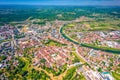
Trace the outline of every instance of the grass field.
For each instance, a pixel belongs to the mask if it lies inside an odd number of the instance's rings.
[[[44,43],[45,45],[50,46],[58,46],[59,47],[66,46],[68,44],[63,44],[57,41],[50,39],[49,39],[45,42]]]
[[[114,80],[120,80],[120,74],[116,73],[117,72],[112,72],[112,76],[116,79]]]

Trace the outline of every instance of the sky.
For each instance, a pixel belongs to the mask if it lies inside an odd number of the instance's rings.
[[[0,4],[20,4],[35,5],[100,5],[109,6],[107,5],[112,6],[120,6],[120,0],[0,0]]]

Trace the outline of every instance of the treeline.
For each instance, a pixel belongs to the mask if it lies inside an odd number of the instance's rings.
[[[82,43],[81,46],[82,46],[95,49],[98,50],[100,50],[108,52],[115,53],[119,54],[120,53],[120,49],[108,47],[100,46],[98,46],[91,44]]]
[[[67,26],[65,24],[62,28],[61,26],[60,32],[63,37],[69,41],[74,43],[75,44],[79,45],[80,43],[77,42],[73,40],[66,35],[65,35],[64,31],[63,33],[65,27]]]
[[[0,8],[0,22],[3,23],[1,22],[5,23],[15,21],[23,21],[30,17],[32,17],[33,20],[34,18],[41,19],[47,19],[48,21],[57,20],[55,19],[62,20],[73,20],[81,16],[91,17],[95,17],[94,16],[90,16],[94,13],[107,14],[112,15],[118,17],[120,17],[120,15],[118,13],[120,13],[120,7],[98,7],[82,6],[84,7],[80,6],[38,6],[34,7],[34,6],[29,7],[25,6],[23,7],[19,7],[13,6],[11,9],[9,5],[9,7],[4,6],[7,8],[4,9]],[[56,15],[60,15],[58,14],[63,15],[60,17]],[[118,14],[114,13],[112,12],[118,12],[116,13]],[[26,7],[28,8],[23,8]]]

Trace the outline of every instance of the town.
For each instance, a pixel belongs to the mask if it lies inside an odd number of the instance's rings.
[[[0,80],[119,80],[120,78],[120,27],[109,26],[111,25],[103,22],[105,21],[103,20],[97,21],[98,18],[93,18],[85,16],[80,16],[82,17],[78,17],[73,20],[61,20],[57,19],[49,21],[49,20],[32,18],[30,17],[24,21],[20,21],[12,22],[8,24],[1,25],[0,28]],[[105,20],[116,26],[117,25],[113,23],[118,23],[119,19],[115,17],[114,21],[109,21],[109,17],[107,16],[106,15]],[[56,16],[59,17],[63,17],[60,14]],[[105,14],[100,14],[98,15],[105,16]],[[95,13],[91,15],[95,15]]]

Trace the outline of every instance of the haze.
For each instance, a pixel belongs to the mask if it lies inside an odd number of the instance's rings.
[[[112,6],[120,6],[120,1],[118,0],[1,0],[0,3],[1,4],[20,4],[35,5],[97,5]]]

